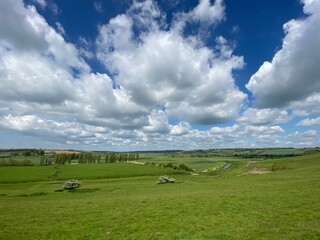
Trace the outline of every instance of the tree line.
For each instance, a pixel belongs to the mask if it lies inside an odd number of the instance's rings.
[[[40,161],[40,165],[49,165],[53,164],[58,165],[71,164],[72,160],[76,160],[79,164],[93,164],[97,163],[98,164],[104,160],[105,163],[122,162],[132,161],[139,160],[139,154],[131,153],[118,153],[102,154],[98,154],[87,152],[83,152],[79,153],[67,153],[55,154],[53,158],[50,158],[46,156],[41,156]]]
[[[31,166],[33,165],[31,161],[31,160],[28,159],[20,160],[9,159],[8,161],[5,159],[0,159],[0,166]]]

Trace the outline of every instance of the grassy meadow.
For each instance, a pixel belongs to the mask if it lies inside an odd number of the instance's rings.
[[[246,159],[230,157],[215,157],[203,158],[179,156],[165,156],[161,154],[150,154],[139,157],[141,162],[155,162],[151,166],[129,163],[109,163],[53,166],[28,166],[0,167],[0,239],[105,239],[255,239],[320,239],[320,154],[274,159]],[[80,180],[82,185],[78,190],[57,192],[65,180],[74,178]],[[156,167],[157,164],[170,162],[174,165],[185,164],[196,170],[192,173],[171,168]],[[176,183],[156,185],[156,181],[161,174],[176,178]],[[253,175],[249,172],[257,169],[266,174]],[[227,162],[228,168],[223,168]]]

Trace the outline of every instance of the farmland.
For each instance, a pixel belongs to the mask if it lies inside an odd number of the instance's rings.
[[[221,156],[193,157],[181,154],[140,154],[138,162],[147,164],[138,164],[123,162],[92,164],[71,164],[42,166],[36,165],[37,157],[31,156],[36,166],[14,166],[0,167],[0,239],[320,239],[320,211],[320,153],[282,158],[247,158]],[[58,192],[65,180],[74,178],[81,181],[81,187],[74,191]],[[157,185],[156,181],[161,174],[176,178],[176,183]],[[176,167],[183,163],[192,168],[192,172],[162,166],[169,163]],[[264,174],[249,174],[252,169],[269,170]],[[227,163],[229,168],[223,168]]]

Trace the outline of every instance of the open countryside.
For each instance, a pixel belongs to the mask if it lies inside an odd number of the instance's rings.
[[[320,240],[320,0],[75,0],[0,0],[0,240]]]
[[[319,239],[320,209],[319,199],[320,195],[320,149],[224,149],[220,150],[143,153],[134,153],[129,160],[130,153],[79,153],[76,159],[59,163],[55,160],[63,153],[46,156],[20,156],[23,152],[13,152],[14,157],[1,157],[1,162],[30,160],[32,166],[0,166],[0,201],[1,211],[0,218],[1,226],[0,231],[1,239],[227,239]],[[77,189],[61,191],[62,184],[71,179],[77,179],[82,185]],[[159,176],[169,176],[175,179],[175,183],[157,184]],[[54,160],[49,165],[41,164],[42,157]],[[79,160],[80,154],[96,160],[83,161]],[[120,154],[127,155],[127,160],[120,160]],[[116,156],[114,161],[110,160],[110,156]]]

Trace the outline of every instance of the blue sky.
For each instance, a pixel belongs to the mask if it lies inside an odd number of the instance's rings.
[[[101,1],[97,0],[5,0],[0,2],[0,137],[0,148],[52,148],[125,151],[130,150],[149,150],[245,147],[319,147],[320,115],[320,70],[318,66],[320,59],[320,0],[251,1],[219,0],[188,1],[184,0],[148,0],[144,1],[116,0]]]

